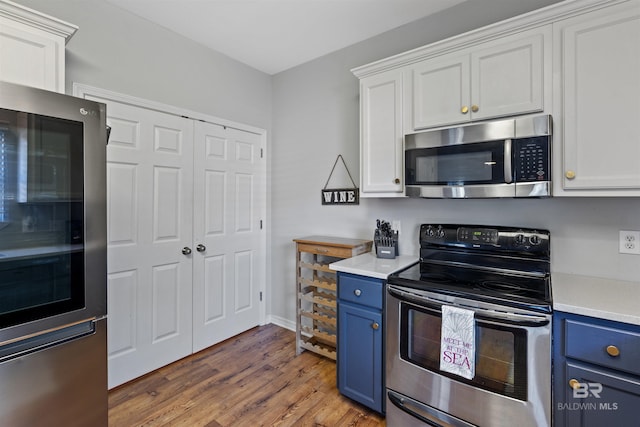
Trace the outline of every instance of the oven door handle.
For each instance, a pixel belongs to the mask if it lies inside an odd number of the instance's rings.
[[[426,405],[405,397],[391,390],[387,390],[387,395],[390,402],[399,409],[408,414],[418,419],[432,427],[443,427],[447,426],[460,427],[473,427],[473,425],[459,419],[443,413]],[[440,421],[446,424],[440,424]]]
[[[544,326],[550,323],[550,316],[542,316],[494,311],[475,307],[471,307],[464,304],[454,304],[425,296],[408,292],[389,286],[387,290],[391,295],[400,300],[419,305],[421,307],[437,312],[441,312],[442,305],[450,305],[473,311],[476,320],[526,327],[537,327]]]

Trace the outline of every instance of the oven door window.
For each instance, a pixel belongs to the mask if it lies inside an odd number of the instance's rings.
[[[85,307],[84,264],[84,206],[83,123],[10,110],[0,109],[0,329],[76,310]]]
[[[476,359],[475,377],[471,380],[439,370],[440,362],[441,312],[404,303],[401,306],[400,350],[402,358],[425,369],[470,385],[523,401],[527,401],[527,330],[515,326],[501,325],[476,320]]]
[[[496,184],[505,183],[504,168],[504,141],[480,142],[479,143],[444,146],[440,147],[411,149],[406,151],[406,182],[411,185],[453,185]]]

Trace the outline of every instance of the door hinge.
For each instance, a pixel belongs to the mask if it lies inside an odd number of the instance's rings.
[[[264,300],[263,299],[263,294],[261,290],[260,292],[260,301]]]

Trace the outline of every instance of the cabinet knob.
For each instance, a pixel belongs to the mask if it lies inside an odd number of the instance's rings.
[[[566,170],[565,177],[568,179],[574,179],[575,177],[576,176],[574,171],[570,170],[568,170],[567,172]]]
[[[395,184],[400,184],[401,180],[399,178],[395,178],[394,181]]]
[[[569,385],[572,389],[576,389],[580,386],[580,382],[579,381],[575,379],[571,379],[570,381],[569,379]]]
[[[469,110],[470,109],[466,106],[462,106],[461,111],[462,114],[467,114]]]
[[[472,105],[471,110],[473,112],[478,112],[479,108],[477,105]]]
[[[358,297],[361,295],[362,291],[359,289],[355,289],[354,291],[354,295]]]
[[[372,329],[377,330],[378,330],[380,326],[379,323],[375,322],[371,325]]]
[[[192,253],[192,252],[191,248],[187,247],[183,247],[182,251],[181,251],[183,255],[188,255]]]
[[[206,251],[206,246],[202,245],[203,244],[199,244],[196,246],[196,250],[199,252],[203,252]]]
[[[619,348],[614,345],[610,345],[606,347],[606,353],[613,357],[616,357],[620,355],[620,351]]]

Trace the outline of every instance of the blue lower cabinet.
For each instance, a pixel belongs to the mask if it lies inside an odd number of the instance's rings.
[[[384,335],[382,309],[382,303],[384,284],[383,280],[344,273],[338,273],[338,341],[337,354],[338,388],[342,394],[380,413],[384,413],[383,339]]]
[[[580,427],[621,426],[639,425],[640,403],[640,326],[633,325],[582,316],[555,312],[554,320],[554,426]]]

